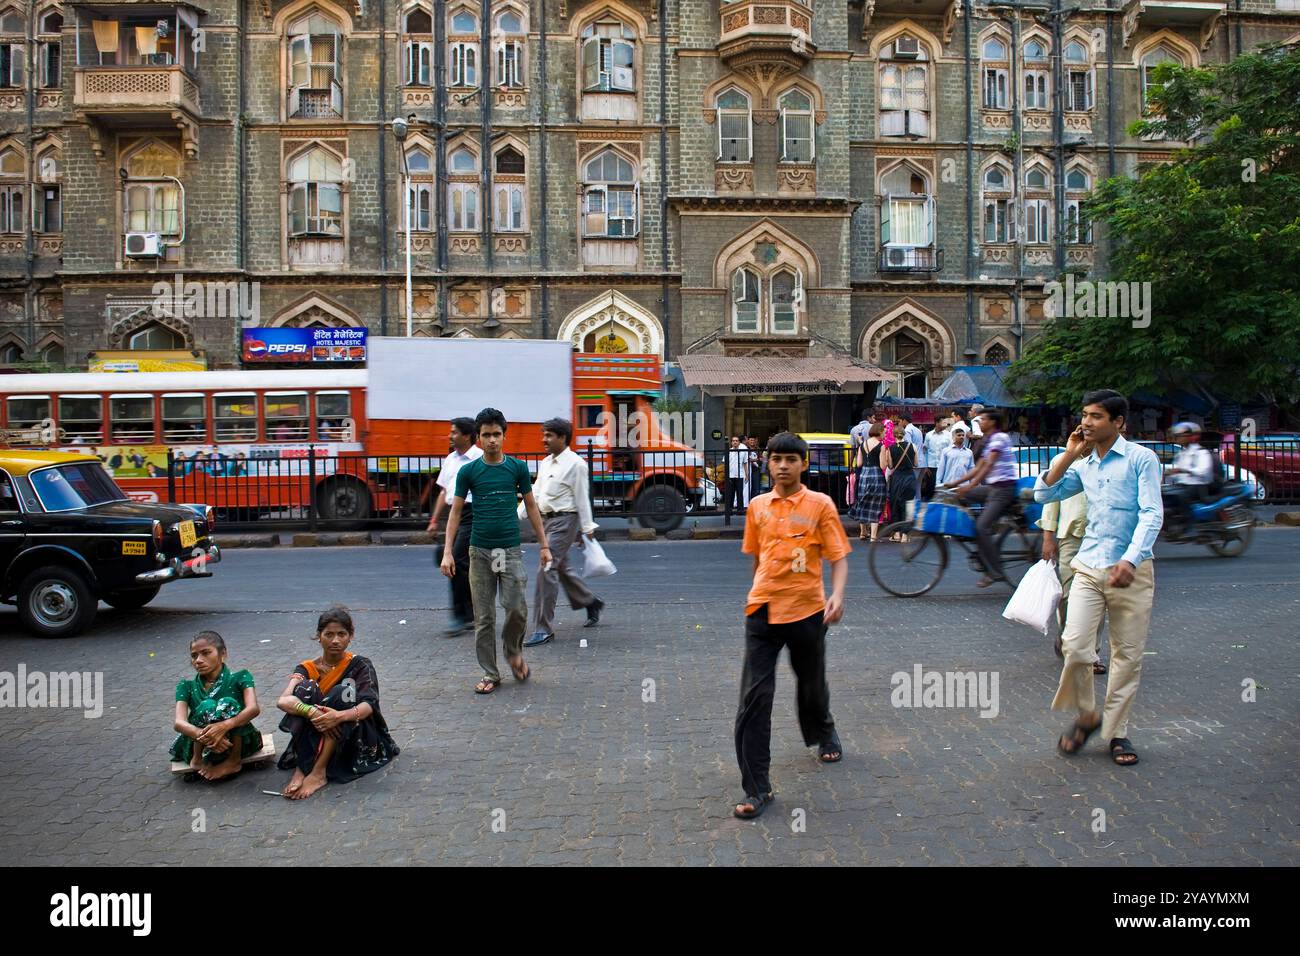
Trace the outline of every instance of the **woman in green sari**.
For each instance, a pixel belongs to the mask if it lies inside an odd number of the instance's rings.
[[[239,773],[243,757],[258,753],[262,746],[261,734],[251,723],[260,713],[251,673],[246,670],[231,672],[226,663],[227,651],[223,638],[214,631],[202,631],[190,643],[190,654],[196,677],[177,684],[174,728],[179,734],[169,751],[173,760],[189,763],[192,770],[211,782]]]

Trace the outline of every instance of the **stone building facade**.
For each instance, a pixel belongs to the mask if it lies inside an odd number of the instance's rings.
[[[955,367],[1013,359],[1044,319],[1042,284],[1068,268],[1106,276],[1106,235],[1078,220],[1077,205],[1097,181],[1167,157],[1176,144],[1128,136],[1157,62],[1218,63],[1265,44],[1300,39],[1298,0],[1050,0],[972,5],[965,0],[234,0],[0,3],[0,368],[80,368],[101,349],[157,348],[202,351],[210,368],[238,367],[241,326],[363,326],[378,334],[428,336],[560,337],[588,349],[750,356],[849,354],[891,372],[893,394],[924,396]],[[746,430],[747,413],[800,429],[843,429],[856,401],[713,398],[731,430]],[[180,274],[186,282],[257,284],[257,315],[157,309],[156,285]],[[412,310],[406,316],[404,199],[411,221]],[[394,137],[393,117],[409,120],[404,141]]]

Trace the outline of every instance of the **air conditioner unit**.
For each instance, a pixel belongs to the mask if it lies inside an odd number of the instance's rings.
[[[909,263],[909,259],[914,250],[912,246],[889,246],[886,251],[886,262],[889,267],[906,267]]]
[[[919,58],[920,52],[919,40],[917,38],[908,36],[901,36],[895,41],[894,48],[894,58],[899,59],[915,59]]]
[[[161,235],[156,233],[127,233],[125,244],[125,253],[128,258],[157,258],[163,256],[163,245]]]

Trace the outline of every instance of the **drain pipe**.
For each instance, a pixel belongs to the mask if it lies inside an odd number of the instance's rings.
[[[547,133],[548,111],[547,97],[549,88],[547,49],[546,3],[541,1],[538,5],[539,27],[540,110],[539,115],[539,167],[540,241],[539,260],[540,264],[541,326],[541,339],[549,339],[550,294],[549,271]]]
[[[379,0],[379,60],[378,93],[380,120],[378,126],[378,166],[379,182],[378,186],[380,233],[380,325],[381,335],[388,335],[389,315],[388,275],[389,263],[389,230],[387,210],[388,205],[386,151],[389,114],[386,80],[386,0]],[[410,318],[408,314],[407,321],[409,326]],[[407,201],[404,195],[401,201]]]
[[[966,321],[966,351],[971,352],[975,351],[975,300],[972,286],[976,273],[974,226],[974,180],[973,113],[974,109],[972,84],[971,19],[969,15],[962,17],[965,53],[965,66],[964,75],[966,114],[965,118],[966,132],[965,141],[966,165],[966,210],[965,267],[966,285],[965,299]]]
[[[668,149],[666,116],[667,80],[667,0],[658,0],[659,38],[659,154],[661,257],[661,318],[663,330],[663,352],[665,361],[670,360],[670,319],[671,315],[669,282],[668,193]]]

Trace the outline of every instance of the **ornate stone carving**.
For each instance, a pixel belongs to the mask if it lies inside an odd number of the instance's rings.
[[[48,237],[42,237],[37,240],[37,254],[40,256],[61,256],[63,240],[62,236],[52,236]]]
[[[786,165],[777,164],[778,192],[791,192],[803,194],[816,194],[816,173],[815,166],[801,165]]]
[[[17,111],[25,108],[25,94],[21,92],[5,92],[0,94],[0,111]]]
[[[954,0],[945,11],[942,27],[943,44],[947,45],[951,43],[956,20],[963,16],[963,0]],[[875,0],[869,0],[873,6]]]
[[[413,232],[411,236],[411,249],[413,254],[427,254],[432,252],[434,248],[434,237],[426,234],[417,234]]]
[[[754,192],[754,170],[752,165],[720,164],[715,167],[715,192]]]
[[[630,334],[632,341],[628,342],[631,352],[639,354],[653,354],[657,352],[656,337],[644,322],[614,305],[610,305],[594,315],[588,317],[576,325],[570,337],[574,346],[581,349],[586,336],[593,331],[608,329],[612,322],[616,333],[626,337]]]
[[[1066,113],[1064,116],[1064,128],[1066,132],[1075,132],[1087,134],[1092,132],[1091,117],[1088,113]]]
[[[752,112],[753,121],[755,125],[776,125],[779,117],[779,111],[774,109],[757,109]]]
[[[1036,248],[1028,248],[1025,253],[1025,263],[1029,266],[1051,266],[1053,262],[1053,254],[1050,249]]]
[[[981,260],[986,263],[1004,265],[1011,263],[1011,251],[1012,247],[1004,245],[984,245],[981,251]]]
[[[481,237],[476,234],[450,235],[449,251],[458,254],[474,254],[479,252],[481,247]]]
[[[1072,265],[1093,265],[1093,250],[1091,246],[1081,246],[1075,245],[1067,247],[1066,252],[1066,263]]]
[[[155,310],[153,297],[128,297],[115,301],[111,297],[105,307],[109,333],[108,338],[110,349],[125,349],[131,335],[148,325],[155,324],[167,329],[179,336],[187,349],[194,347],[194,336],[190,325],[184,318],[173,316],[161,309]]]
[[[0,238],[0,256],[10,256],[23,254],[25,250],[25,240],[21,238]]]
[[[939,331],[921,319],[909,313],[902,313],[882,326],[873,333],[868,344],[868,361],[878,364],[881,360],[881,349],[884,342],[897,332],[904,329],[921,337],[926,341],[929,364],[937,364],[943,360],[945,355],[943,338]]]
[[[402,101],[403,107],[420,108],[432,108],[434,104],[434,92],[431,88],[418,87],[402,88]]]
[[[63,107],[63,100],[62,91],[42,91],[38,93],[37,106],[37,110],[61,110]]]
[[[1031,132],[1051,132],[1052,126],[1052,117],[1050,113],[1026,112],[1023,117],[1023,130]]]
[[[526,90],[518,89],[498,89],[493,90],[493,101],[495,107],[505,109],[523,109],[526,105]]]
[[[506,254],[523,254],[527,252],[528,244],[526,235],[495,235],[494,240],[494,250]]]
[[[986,130],[1005,131],[1010,131],[1012,127],[1010,112],[992,111],[981,111],[983,125]]]

